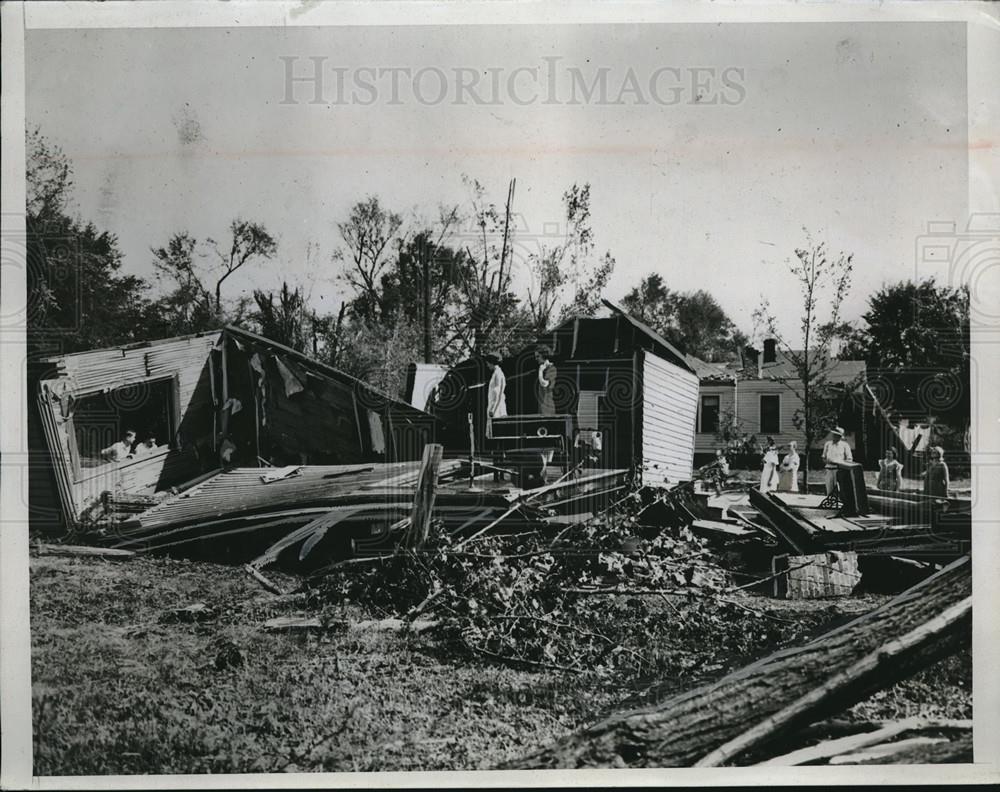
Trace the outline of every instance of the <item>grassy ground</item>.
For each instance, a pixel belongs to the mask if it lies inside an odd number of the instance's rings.
[[[432,639],[356,632],[316,635],[270,634],[261,629],[266,618],[303,609],[303,601],[267,594],[239,568],[153,558],[124,562],[35,556],[31,561],[31,616],[35,773],[41,775],[371,770],[484,769],[590,721],[635,691],[612,681],[512,669],[447,653]],[[922,713],[951,717],[970,717],[970,658],[966,655],[950,660],[853,708],[853,717],[868,719]],[[795,603],[764,600],[779,618],[814,624],[871,608],[880,599],[866,598]],[[195,622],[164,620],[172,609],[204,602],[206,609]],[[727,658],[706,658],[723,672]]]

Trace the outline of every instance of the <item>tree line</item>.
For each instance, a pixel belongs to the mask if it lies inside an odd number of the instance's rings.
[[[468,198],[463,204],[438,207],[434,218],[406,216],[373,195],[357,201],[343,218],[331,221],[339,243],[327,260],[306,261],[309,270],[333,275],[339,288],[339,306],[323,313],[310,306],[310,285],[283,280],[281,288],[234,296],[228,292],[234,273],[282,269],[281,238],[255,219],[234,218],[219,238],[196,239],[184,228],[150,247],[153,281],[125,272],[116,236],[72,214],[68,208],[73,186],[72,162],[36,128],[27,135],[27,212],[28,342],[33,354],[77,351],[200,332],[234,323],[313,356],[394,395],[401,395],[408,363],[420,360],[448,365],[488,351],[509,355],[567,317],[596,315],[617,263],[611,252],[598,249],[591,218],[591,185],[572,184],[562,195],[562,220],[556,233],[534,234],[517,208],[516,179],[509,182],[503,202],[496,203],[479,180],[463,176]],[[820,393],[831,359],[863,359],[897,385],[901,397],[927,383],[906,384],[905,371],[918,367],[939,379],[965,386],[950,411],[968,410],[968,289],[925,282],[888,284],[868,299],[868,310],[859,322],[844,322],[839,309],[850,288],[851,256],[827,254],[826,245],[810,240],[791,257],[789,273],[801,285],[803,300],[790,311],[801,322],[793,338],[784,338],[766,299],[754,316],[756,330],[776,336],[797,370],[806,402]],[[675,291],[655,268],[625,294],[622,307],[690,355],[712,362],[736,360],[749,339],[707,290]],[[319,256],[310,243],[306,258]]]

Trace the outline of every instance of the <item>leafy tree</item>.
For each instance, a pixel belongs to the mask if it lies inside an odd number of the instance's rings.
[[[831,422],[835,421],[847,387],[830,382],[830,371],[838,363],[831,355],[831,347],[842,327],[841,306],[850,289],[854,255],[828,253],[826,242],[816,243],[807,233],[807,246],[795,250],[794,258],[785,261],[789,271],[799,284],[802,302],[798,338],[787,339],[766,297],[754,314],[755,323],[773,337],[796,372],[796,378],[781,381],[798,397],[802,406],[793,413],[794,426],[804,433],[807,451],[828,429]]]
[[[906,281],[884,286],[869,298],[867,312],[862,316],[863,326],[851,329],[840,357],[863,358],[874,373],[888,381],[893,394],[891,407],[898,410],[937,414],[956,424],[967,425],[969,421],[970,359],[970,297],[967,285],[956,288],[940,286],[931,278],[920,282]]]
[[[306,352],[309,329],[309,315],[305,306],[305,298],[299,288],[290,289],[287,282],[283,282],[276,301],[274,293],[254,289],[253,296],[257,309],[252,318],[259,324],[261,335],[301,352]]]
[[[737,328],[711,294],[703,290],[684,293],[673,291],[667,287],[661,275],[652,272],[627,294],[621,303],[627,311],[655,329],[668,340],[687,353],[711,362],[729,359],[747,342],[746,336]]]
[[[142,278],[121,274],[121,256],[116,237],[89,223],[67,215],[67,208],[72,180],[72,167],[64,153],[36,129],[27,135],[27,160],[26,233],[28,314],[27,327],[29,349],[35,351],[57,349],[68,352],[133,342],[147,338],[148,285]]]
[[[163,334],[169,336],[206,331],[219,327],[225,321],[217,310],[212,294],[205,286],[195,267],[197,241],[185,232],[173,234],[165,247],[151,248],[157,280],[173,282],[175,288],[158,299],[155,304],[156,324],[163,328]]]

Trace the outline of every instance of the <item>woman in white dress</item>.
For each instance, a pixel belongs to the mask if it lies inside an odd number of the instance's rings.
[[[506,377],[500,365],[500,359],[498,355],[490,353],[484,356],[487,366],[492,371],[488,387],[487,414],[487,436],[492,437],[492,418],[507,417],[506,396],[505,392],[506,386]]]
[[[778,476],[777,469],[779,465],[779,460],[776,446],[772,438],[768,437],[766,446],[763,457],[763,465],[760,482],[760,491],[764,493],[777,490]]]
[[[779,480],[778,487],[779,491],[788,492],[799,492],[798,481],[798,475],[800,464],[800,460],[797,450],[797,442],[792,440],[789,444],[789,450],[782,460],[779,472]]]

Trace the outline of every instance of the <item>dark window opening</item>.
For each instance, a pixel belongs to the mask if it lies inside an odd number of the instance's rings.
[[[174,432],[174,383],[171,379],[129,385],[101,393],[80,397],[75,402],[72,415],[73,435],[79,467],[78,475],[89,469],[109,464],[135,460],[167,450],[172,444]]]
[[[760,433],[776,433],[780,432],[780,419],[779,415],[780,403],[780,396],[776,395],[762,395],[760,398]]]
[[[720,401],[719,396],[706,395],[701,397],[701,417],[700,432],[705,433],[714,433],[718,431],[719,427]]]

